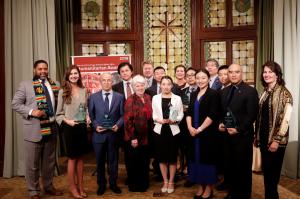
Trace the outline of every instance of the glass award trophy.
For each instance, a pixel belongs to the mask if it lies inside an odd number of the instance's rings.
[[[86,121],[86,111],[84,106],[81,102],[77,110],[77,113],[75,115],[75,121],[79,123],[85,123]]]
[[[226,128],[237,128],[237,123],[236,119],[234,115],[228,106],[226,113],[226,115],[224,117],[224,124]]]
[[[177,108],[176,110],[173,106],[170,107],[169,120],[173,121],[177,121],[178,112]]]
[[[108,114],[105,114],[103,118],[101,119],[100,124],[101,122],[101,127],[105,129],[112,129],[112,128],[114,125],[113,121],[109,116]]]

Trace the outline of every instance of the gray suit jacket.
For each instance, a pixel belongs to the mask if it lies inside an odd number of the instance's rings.
[[[30,117],[29,114],[30,110],[35,109],[33,110],[38,109],[37,103],[36,103],[32,80],[27,80],[21,82],[18,89],[17,90],[12,101],[12,109],[14,110],[22,116],[23,120],[23,128],[24,140],[35,142],[39,142],[42,138],[42,136],[40,132],[40,120],[37,118]],[[58,81],[55,85],[59,85]]]

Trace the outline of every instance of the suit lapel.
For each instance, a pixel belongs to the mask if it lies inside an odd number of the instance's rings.
[[[115,98],[117,98],[115,93],[113,91],[112,94],[112,100],[111,105],[109,111],[110,114],[115,105],[117,99]]]

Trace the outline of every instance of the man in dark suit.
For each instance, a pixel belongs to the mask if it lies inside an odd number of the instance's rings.
[[[153,63],[150,61],[144,61],[142,62],[143,76],[145,77],[146,81],[147,85],[146,83],[146,88],[153,86],[151,85],[155,83],[154,76],[154,72]]]
[[[132,93],[134,92],[131,84],[133,72],[133,66],[128,62],[123,62],[118,65],[118,72],[122,80],[122,81],[112,86],[112,90],[124,95],[125,99],[127,99],[130,95],[134,94]]]
[[[105,167],[106,157],[108,158],[109,172],[109,179],[110,189],[114,192],[120,195],[121,189],[117,186],[118,166],[118,137],[117,133],[119,128],[123,127],[123,110],[124,98],[121,94],[112,91],[112,75],[107,73],[103,73],[101,79],[102,91],[92,94],[89,101],[89,113],[93,126],[94,133],[93,134],[93,144],[96,155],[97,167],[97,180],[98,186],[97,195],[103,195],[106,189]]]
[[[215,59],[208,59],[206,62],[206,67],[205,67],[208,71],[210,75],[209,87],[215,90],[220,90],[222,86],[222,85],[219,79],[218,74],[218,70],[219,64],[217,60]]]
[[[154,80],[151,87],[148,88],[145,92],[151,96],[152,98],[155,95],[159,94],[161,92],[160,85],[161,80],[163,76],[165,76],[166,73],[164,68],[160,66],[159,66],[154,69]]]
[[[31,199],[40,199],[40,194],[39,177],[41,173],[45,193],[56,196],[64,194],[59,189],[55,189],[52,182],[53,180],[55,165],[55,153],[57,130],[57,125],[55,121],[56,104],[59,88],[59,83],[51,80],[48,76],[48,63],[43,60],[39,60],[34,63],[34,77],[32,80],[22,81],[12,100],[12,108],[23,117],[23,126],[25,154],[25,176],[28,189]]]
[[[258,110],[258,94],[255,88],[248,85],[242,81],[242,70],[240,65],[236,64],[229,65],[228,75],[231,85],[221,90],[222,113],[224,113],[219,126],[219,130],[226,133],[225,144],[225,164],[226,184],[227,182],[229,194],[224,199],[251,199],[252,179],[252,158],[253,148],[252,148],[254,133],[253,124],[256,118]]]

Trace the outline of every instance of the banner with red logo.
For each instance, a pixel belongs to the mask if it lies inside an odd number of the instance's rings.
[[[114,84],[120,81],[120,80],[117,69],[119,64],[123,62],[127,62],[131,63],[131,55],[112,55],[108,56],[72,56],[72,64],[78,66],[80,70],[84,86],[88,89],[88,93],[94,93],[100,90],[101,90],[100,78],[100,74],[110,72],[113,76],[113,84]]]

